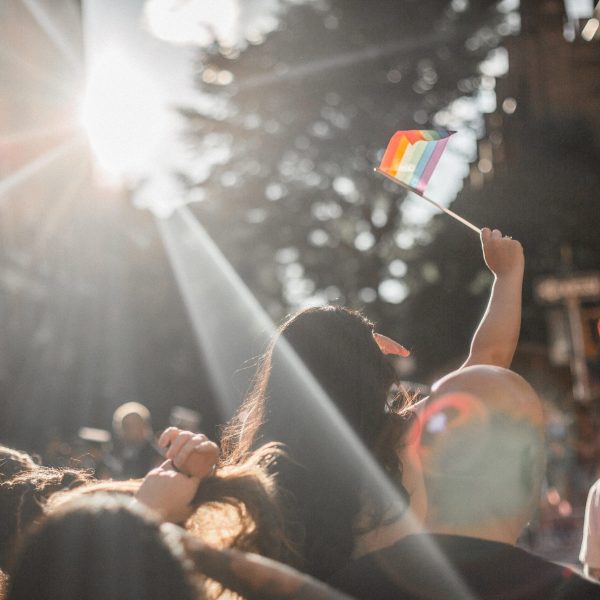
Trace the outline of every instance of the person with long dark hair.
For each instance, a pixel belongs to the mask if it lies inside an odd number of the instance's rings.
[[[304,310],[285,321],[261,361],[252,390],[222,433],[222,465],[242,464],[261,444],[274,441],[282,443],[287,456],[278,458],[272,465],[286,510],[287,534],[297,552],[286,559],[316,577],[327,578],[352,557],[390,543],[398,537],[414,530],[426,514],[426,495],[417,460],[406,437],[412,420],[410,400],[400,395],[392,398],[389,393],[399,379],[386,354],[407,354],[400,345],[374,332],[374,324],[359,313],[339,306],[328,306]],[[473,337],[470,354],[464,365],[488,364],[509,367],[517,343],[521,316],[521,290],[524,264],[521,244],[495,230],[483,229],[481,239],[485,262],[495,277],[487,310]],[[377,495],[374,469],[359,469],[353,462],[333,422],[318,411],[308,397],[313,382],[318,385],[395,488],[416,519],[412,519],[408,511],[391,507]],[[309,374],[307,386],[296,385],[298,366],[294,359],[298,357]]]

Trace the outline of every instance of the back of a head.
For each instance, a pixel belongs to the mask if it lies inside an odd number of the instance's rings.
[[[14,558],[15,549],[20,538],[34,521],[42,516],[45,504],[50,496],[62,490],[71,489],[90,481],[91,475],[85,470],[65,468],[53,468],[33,464],[22,470],[9,479],[0,483],[0,570],[10,571],[11,564]]]
[[[270,379],[267,391],[267,401],[266,430],[270,436],[277,435],[277,440],[290,445],[304,445],[303,440],[308,430],[314,428],[314,423],[301,421],[307,410],[308,399],[297,402],[287,376],[288,352],[291,347],[363,443],[369,448],[373,448],[386,420],[386,404],[390,387],[396,380],[394,369],[379,349],[373,337],[373,324],[358,312],[337,306],[310,308],[297,314],[285,323],[273,350]],[[290,416],[296,416],[301,420],[290,427]],[[326,429],[331,430],[331,424],[325,424]]]
[[[260,408],[261,426],[254,433],[254,446],[272,440],[283,443],[288,457],[279,459],[275,471],[286,504],[297,509],[290,512],[291,536],[308,562],[300,565],[311,574],[326,578],[349,558],[353,544],[353,521],[361,507],[361,492],[375,488],[369,480],[373,473],[360,473],[356,463],[349,459],[348,444],[356,444],[342,435],[318,399],[310,397],[311,386],[298,384],[299,380],[314,378],[359,439],[390,474],[399,474],[398,458],[391,443],[382,443],[393,439],[390,430],[402,426],[390,413],[387,404],[390,387],[397,380],[394,370],[373,339],[373,324],[357,312],[340,307],[329,306],[307,309],[290,318],[282,327],[257,379],[256,387],[241,411],[243,421],[244,410]],[[290,348],[306,367],[290,373]]]
[[[507,538],[515,538],[531,516],[539,494],[545,463],[543,410],[537,394],[525,380],[511,371],[492,366],[474,366],[452,373],[433,386],[433,392],[421,414],[419,447],[429,499],[428,524],[432,531],[487,537],[482,532],[504,529]]]
[[[50,516],[30,534],[23,547],[11,578],[9,600],[138,600],[163,600],[167,598],[191,600],[194,594],[181,562],[161,535],[158,524],[140,507],[132,507],[130,498],[98,494],[73,501]]]

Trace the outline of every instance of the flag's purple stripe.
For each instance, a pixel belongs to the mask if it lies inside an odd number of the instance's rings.
[[[443,152],[449,137],[447,137],[435,143],[435,148],[422,174],[418,183],[415,187],[421,192],[423,192],[436,166]]]

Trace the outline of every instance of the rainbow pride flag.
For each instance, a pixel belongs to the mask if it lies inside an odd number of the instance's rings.
[[[456,132],[444,130],[408,130],[406,131],[397,131],[390,140],[378,170],[398,181],[422,193],[425,189],[444,150],[449,137]]]

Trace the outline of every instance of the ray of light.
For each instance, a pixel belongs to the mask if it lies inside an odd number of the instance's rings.
[[[393,55],[404,55],[431,46],[444,45],[456,34],[448,32],[425,35],[416,40],[412,39],[408,41],[395,42],[380,46],[371,46],[356,51],[348,52],[290,67],[287,71],[278,74],[268,73],[248,77],[241,80],[238,85],[238,89],[245,89],[280,83],[286,81],[300,80],[329,71],[352,66],[357,64],[371,61]]]
[[[237,407],[249,384],[251,373],[246,374],[245,385],[235,384],[233,374],[248,356],[247,352],[256,345],[257,339],[263,348],[274,331],[272,322],[190,210],[186,206],[178,208],[169,219],[157,219],[157,225],[192,323],[194,332],[220,403],[223,416],[227,419]],[[286,402],[301,402],[308,422],[290,424],[318,435],[325,434],[338,461],[339,469],[347,470],[350,476],[358,471],[369,475],[372,491],[378,494],[389,507],[403,506],[403,501],[393,486],[304,364],[288,344],[284,349],[286,363],[283,369],[289,392]],[[449,589],[467,600],[474,600],[473,596],[433,542],[425,536],[421,536],[434,568],[438,569]]]
[[[72,138],[67,140],[59,145],[52,148],[17,170],[7,177],[0,180],[0,205],[8,198],[8,193],[52,164],[59,159],[63,157],[75,147],[84,141],[80,138]]]
[[[237,371],[248,358],[258,355],[266,346],[273,331],[273,324],[231,266],[187,207],[183,207],[168,219],[157,219],[157,225],[163,241],[192,322],[199,346],[207,362],[213,381],[213,386],[222,402],[222,418],[229,418],[237,408],[248,388],[251,374],[248,369],[244,374]]]
[[[78,54],[57,27],[45,9],[35,0],[22,0],[22,2],[40,27],[63,56],[70,64],[78,70],[82,68],[82,61]]]
[[[37,263],[39,258],[46,253],[49,242],[54,239],[61,223],[65,217],[71,214],[71,209],[78,198],[78,193],[81,189],[84,182],[89,176],[85,168],[82,168],[78,177],[76,176],[71,182],[70,178],[64,178],[69,184],[64,193],[50,203],[50,208],[44,215],[43,221],[40,226],[31,244],[28,259],[29,263]]]
[[[51,126],[12,132],[0,133],[0,146],[5,145],[20,144],[24,142],[28,142],[39,138],[48,137],[55,135],[61,135],[75,130],[77,126],[75,122],[71,121]]]
[[[10,65],[17,65],[21,69],[34,77],[37,81],[42,82],[51,89],[70,100],[73,95],[73,88],[63,84],[45,70],[38,66],[32,64],[21,56],[14,50],[6,47],[0,47],[0,60],[2,60]],[[6,72],[3,75],[2,85],[6,85],[7,81]],[[19,71],[20,84],[22,82],[23,72]]]
[[[20,346],[15,345],[11,354],[18,357],[12,368],[14,372],[14,392],[20,415],[16,422],[28,427],[39,422],[39,405],[54,400],[58,397],[56,391],[61,373],[59,364],[64,354],[66,344],[72,341],[67,332],[74,330],[79,331],[81,324],[77,322],[76,306],[70,306],[60,311],[64,298],[77,296],[76,282],[61,280],[56,274],[48,273],[43,260],[36,260],[45,243],[56,230],[60,218],[78,196],[87,175],[84,170],[73,178],[65,177],[61,182],[67,186],[63,191],[53,189],[53,199],[50,210],[45,212],[40,220],[41,225],[26,259],[18,261],[13,270],[19,278],[16,298],[18,302],[14,304],[10,314],[8,304],[4,305],[6,323],[10,318],[10,327],[15,338],[23,341]],[[48,423],[52,428],[57,423]]]

